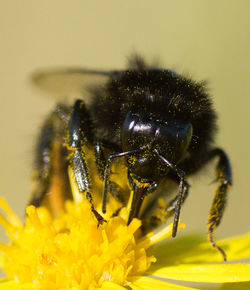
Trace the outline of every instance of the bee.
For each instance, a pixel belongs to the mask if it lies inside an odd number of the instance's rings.
[[[104,221],[102,215],[96,211],[93,201],[92,186],[90,178],[91,171],[87,161],[87,154],[83,146],[93,148],[95,165],[103,185],[102,206],[102,214],[106,212],[109,194],[119,193],[119,188],[112,181],[112,167],[115,162],[126,168],[126,179],[133,192],[128,224],[135,216],[145,220],[144,228],[157,225],[161,219],[156,213],[156,208],[161,208],[166,218],[174,216],[172,236],[176,237],[181,208],[189,193],[189,184],[187,180],[189,175],[195,174],[214,158],[218,159],[216,173],[218,184],[207,222],[209,239],[212,246],[220,252],[226,262],[226,253],[214,242],[214,231],[220,223],[225,207],[228,190],[232,182],[231,166],[227,154],[220,148],[214,146],[214,140],[217,116],[204,82],[196,82],[173,71],[149,66],[141,57],[135,56],[131,59],[129,68],[125,70],[100,71],[96,70],[78,69],[47,71],[37,72],[32,79],[37,85],[51,91],[55,89],[63,94],[72,94],[79,97],[72,106],[58,105],[46,120],[42,128],[37,147],[35,163],[37,185],[30,203],[38,206],[43,201],[51,185],[62,188],[56,191],[70,194],[67,179],[67,166],[72,168],[79,192],[85,194],[99,223]],[[171,188],[178,188],[175,196],[163,206],[159,206],[157,202],[160,197],[169,196]],[[149,195],[151,199],[144,204]]]

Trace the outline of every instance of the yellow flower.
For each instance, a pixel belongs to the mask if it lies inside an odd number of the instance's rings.
[[[209,243],[197,236],[189,236],[167,241],[157,246],[156,244],[170,236],[172,225],[167,226],[157,233],[149,233],[144,237],[140,231],[141,220],[135,218],[127,227],[128,209],[124,207],[116,217],[109,217],[106,222],[98,226],[96,219],[91,210],[89,202],[75,193],[75,201],[65,201],[65,210],[55,219],[45,207],[36,208],[29,205],[26,210],[26,220],[24,226],[4,200],[0,198],[0,206],[7,217],[0,215],[0,222],[5,228],[11,242],[7,245],[0,243],[0,265],[7,276],[0,282],[0,289],[91,289],[190,289],[198,289],[178,285],[178,283],[161,281],[159,278],[196,282],[225,283],[234,283],[235,289],[243,282],[250,280],[250,265],[246,263],[216,263],[221,261],[221,256],[215,251],[211,249]],[[217,243],[227,251],[228,261],[250,257],[250,234],[242,236],[221,241]]]

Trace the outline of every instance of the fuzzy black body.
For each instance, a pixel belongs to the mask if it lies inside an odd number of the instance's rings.
[[[193,130],[192,138],[184,158],[180,162],[185,163],[183,170],[188,174],[193,173],[198,169],[203,161],[202,156],[212,148],[216,127],[216,115],[210,98],[203,83],[196,83],[190,79],[185,78],[172,71],[166,70],[154,69],[146,70],[143,66],[136,70],[130,70],[118,73],[113,73],[105,87],[93,90],[93,101],[89,108],[96,131],[96,138],[101,140],[104,139],[116,144],[122,149],[123,145],[122,126],[128,112],[143,112],[146,117],[165,123],[176,120],[191,123]],[[187,158],[192,164],[185,164]]]
[[[61,87],[67,88],[65,77],[77,77],[77,87],[79,87],[79,75],[83,79],[90,77],[100,77],[106,81],[89,86],[90,104],[85,104],[84,100],[77,100],[72,107],[58,106],[46,122],[41,133],[39,149],[36,158],[38,166],[37,171],[46,172],[44,176],[38,174],[38,188],[42,188],[33,195],[33,204],[39,205],[51,183],[53,172],[53,144],[61,143],[64,153],[57,162],[65,173],[65,167],[70,166],[74,172],[79,191],[86,194],[92,205],[92,210],[99,222],[103,222],[102,216],[95,210],[91,190],[90,174],[86,153],[83,148],[86,145],[94,150],[96,167],[103,184],[103,198],[102,212],[106,213],[106,206],[109,194],[116,196],[125,203],[127,199],[119,195],[119,187],[112,182],[112,172],[111,168],[114,161],[126,168],[128,182],[133,191],[133,196],[128,223],[135,217],[141,217],[143,228],[147,230],[162,223],[174,214],[173,232],[172,236],[176,236],[181,207],[188,195],[189,187],[187,176],[197,172],[214,157],[220,158],[216,169],[218,185],[208,219],[208,233],[211,244],[226,258],[225,253],[214,242],[213,233],[221,220],[225,206],[228,188],[231,184],[231,169],[229,160],[223,149],[215,148],[213,143],[216,130],[216,114],[210,97],[204,83],[195,82],[170,70],[148,67],[142,58],[134,57],[128,70],[120,71],[101,71],[74,69],[70,70],[38,73],[34,78],[35,83],[43,87],[54,78],[61,77]],[[159,206],[158,197],[170,195],[170,190],[179,188],[176,196],[166,204]],[[60,135],[55,143],[55,136],[48,133],[53,131],[60,131]],[[153,196],[145,206],[143,204],[145,196]],[[45,144],[43,149],[40,144]]]

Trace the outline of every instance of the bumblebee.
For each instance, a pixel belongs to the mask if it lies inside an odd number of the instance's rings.
[[[42,203],[52,184],[57,186],[62,194],[70,195],[69,185],[67,179],[67,166],[72,168],[79,192],[84,193],[91,203],[93,212],[100,224],[104,221],[100,212],[98,213],[94,206],[92,190],[91,171],[87,160],[88,154],[84,148],[92,148],[94,152],[94,159],[98,174],[103,183],[102,213],[106,213],[107,201],[110,194],[115,195],[122,201],[126,196],[119,195],[119,186],[112,181],[114,163],[124,167],[127,175],[127,182],[133,191],[133,195],[128,223],[135,217],[141,218],[144,229],[158,225],[163,219],[157,213],[156,208],[161,210],[165,219],[174,216],[172,236],[176,236],[181,207],[188,195],[190,186],[187,180],[188,176],[196,173],[214,158],[218,158],[216,173],[218,184],[208,218],[208,235],[211,245],[219,251],[226,261],[226,253],[215,243],[213,233],[220,223],[225,208],[228,189],[232,183],[230,160],[222,149],[215,147],[213,143],[216,130],[216,121],[217,117],[210,97],[204,83],[191,80],[170,70],[151,67],[140,57],[136,56],[131,59],[129,68],[125,70],[101,71],[78,69],[47,71],[39,72],[34,75],[33,80],[37,85],[51,91],[55,89],[65,94],[72,93],[81,97],[75,101],[74,106],[58,105],[43,125],[38,143],[35,162],[36,174],[36,187],[30,204],[38,206]],[[159,198],[169,196],[172,188],[178,188],[175,196],[168,202],[159,204]],[[85,85],[86,81],[90,81],[91,85]]]

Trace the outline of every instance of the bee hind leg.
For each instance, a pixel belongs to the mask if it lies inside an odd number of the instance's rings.
[[[56,216],[63,207],[65,198],[70,198],[70,189],[67,175],[66,148],[62,147],[62,143],[64,128],[63,124],[55,109],[47,118],[42,126],[36,147],[34,165],[34,187],[29,204],[38,207],[46,202],[46,204]]]
[[[225,209],[228,190],[232,183],[232,179],[231,168],[229,159],[226,154],[222,149],[217,148],[209,151],[209,157],[210,159],[217,156],[219,157],[219,161],[216,170],[217,180],[219,184],[216,189],[213,201],[208,218],[207,224],[208,228],[208,237],[211,245],[220,252],[223,257],[223,260],[226,261],[226,255],[223,249],[220,248],[215,242],[213,234],[214,230],[218,227],[220,223]]]

